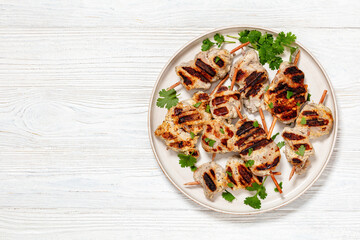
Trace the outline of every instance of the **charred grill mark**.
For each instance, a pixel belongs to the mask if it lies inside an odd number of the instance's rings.
[[[240,136],[254,128],[253,123],[252,121],[246,121],[248,122],[243,123],[238,129],[236,133],[237,136]]]
[[[300,140],[305,139],[305,137],[297,134],[286,132],[284,132],[283,135],[284,138],[291,140]]]
[[[228,179],[235,185],[237,186],[238,185],[236,181],[235,181],[233,177],[234,175],[231,168],[229,167],[228,166],[226,171],[230,172],[231,173],[231,177],[228,173],[227,175]]]
[[[317,119],[312,119],[306,120],[306,124],[307,126],[312,127],[323,126],[328,125],[329,121],[330,120],[319,118],[315,118]]]
[[[292,165],[298,165],[302,163],[302,161],[301,160],[297,158],[293,158],[292,161]]]
[[[259,149],[267,145],[271,142],[273,141],[270,139],[265,139],[267,138],[256,141],[252,142],[251,141],[251,145],[247,147],[242,151],[240,153],[241,155],[245,155],[248,154],[248,151],[251,147],[254,151]]]
[[[306,144],[307,143],[304,143],[300,144],[294,144],[293,146],[295,150],[298,150],[301,146],[302,144],[305,148],[305,150],[310,150],[311,149],[310,145]]]
[[[188,86],[193,84],[192,80],[190,79],[181,72],[179,73],[181,77],[182,78],[185,85]]]
[[[302,115],[307,116],[318,116],[318,113],[315,111],[304,111],[303,110]]]
[[[169,140],[176,139],[176,136],[175,136],[169,132],[166,132],[162,134],[162,137],[165,139]]]
[[[197,78],[203,82],[208,83],[210,82],[206,77],[199,72],[194,69],[190,67],[183,67],[183,69],[191,75]]]
[[[235,146],[236,146],[240,147],[239,146],[243,145],[244,142],[249,138],[253,136],[255,138],[264,134],[265,134],[265,131],[261,128],[256,128],[256,130],[248,133],[246,136],[243,136],[240,138],[235,142]]]
[[[224,66],[224,61],[219,57],[214,57],[213,62],[214,60],[214,63],[220,67],[220,68]]]
[[[216,75],[216,71],[209,65],[208,65],[201,60],[202,59],[197,59],[195,63],[195,65],[212,77],[214,77]]]
[[[206,130],[209,134],[211,132],[213,128],[212,127],[211,125],[207,125],[206,128]]]
[[[303,82],[304,78],[304,74],[300,74],[302,75],[296,75],[291,77],[292,81],[296,83],[299,83]]]
[[[227,102],[232,98],[236,100],[239,100],[240,98],[240,94],[238,93],[232,93],[234,94],[230,94],[222,96],[215,97],[212,101],[212,103],[214,106],[218,106],[219,105]]]
[[[213,192],[217,189],[216,185],[210,176],[206,173],[204,173],[203,178],[205,182],[205,183],[209,189],[209,190]]]
[[[253,178],[252,174],[249,169],[242,165],[239,165],[238,167],[238,171],[242,179],[245,181],[246,185],[249,185],[252,181],[252,176]],[[244,183],[243,185],[245,185]]]
[[[279,156],[275,158],[273,162],[269,164],[270,163],[265,163],[261,165],[256,167],[256,170],[260,171],[265,170],[267,170],[277,166],[280,160],[280,157]]]
[[[183,111],[183,109],[179,108],[175,108],[174,110],[174,114],[177,116],[181,114]]]
[[[221,142],[221,144],[227,147],[227,145],[228,139],[222,139]]]
[[[209,95],[206,93],[202,93],[197,95],[197,100],[209,100]]]
[[[250,87],[254,85],[260,81],[261,80],[263,80],[262,76],[264,75],[264,72],[255,72],[257,71],[253,72],[245,79],[246,87]]]
[[[304,73],[295,66],[290,66],[292,67],[288,67],[284,72],[285,75],[291,75],[298,74],[302,74]]]
[[[220,93],[225,91],[228,90],[228,87],[225,86],[221,86],[217,91],[217,93]]]
[[[297,110],[295,109],[294,109],[289,112],[285,112],[282,114],[281,115],[281,119],[284,121],[288,121],[293,119],[296,118],[297,114]]]
[[[245,75],[245,71],[244,73],[240,68],[236,73],[236,82],[240,82],[241,78]]]
[[[181,149],[185,147],[191,147],[192,145],[192,143],[188,141],[180,141],[178,142],[174,142],[169,144],[170,147],[174,148]]]
[[[227,134],[231,139],[234,135],[234,132],[232,130],[231,131],[229,127],[225,127],[225,129],[227,133]]]
[[[223,116],[229,113],[228,109],[226,108],[228,107],[220,107],[222,108],[218,108],[214,110],[214,114],[218,116]]]
[[[181,124],[193,121],[199,120],[201,119],[201,115],[197,113],[189,115],[187,115],[179,118],[178,123]]]
[[[212,175],[215,179],[215,173],[213,169],[210,169],[211,176]]]

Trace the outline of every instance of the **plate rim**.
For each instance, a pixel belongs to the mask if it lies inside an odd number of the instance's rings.
[[[253,25],[231,25],[233,26],[222,27],[213,29],[202,34],[192,39],[184,44],[181,48],[177,50],[167,62],[160,72],[154,85],[151,94],[150,101],[148,107],[148,115],[147,119],[148,135],[150,142],[150,144],[156,160],[160,168],[169,181],[182,193],[191,200],[200,205],[208,209],[218,212],[227,214],[238,215],[254,215],[263,213],[275,210],[288,204],[296,200],[308,190],[318,179],[322,174],[324,170],[328,164],[333,153],[334,147],[336,143],[337,136],[338,130],[338,109],[336,97],[333,87],[328,75],[323,67],[314,55],[306,48],[302,44],[297,41],[294,42],[308,53],[307,54],[316,62],[326,79],[330,87],[331,94],[334,100],[334,114],[335,118],[334,139],[332,143],[331,149],[322,167],[314,179],[300,192],[294,197],[276,206],[270,208],[247,213],[235,212],[224,210],[219,209],[205,204],[192,197],[180,188],[169,175],[164,168],[155,150],[154,144],[152,139],[151,124],[150,126],[151,110],[152,103],[155,95],[155,90],[157,87],[163,74],[168,67],[178,55],[182,51],[188,46],[196,42],[207,35],[218,32],[223,31],[240,28],[246,28],[259,30],[271,32],[279,35],[279,31],[269,28]]]

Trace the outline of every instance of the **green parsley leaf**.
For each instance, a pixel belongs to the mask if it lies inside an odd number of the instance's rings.
[[[196,158],[190,155],[188,155],[180,153],[179,155],[178,153],[178,156],[180,160],[179,159],[179,164],[180,164],[182,168],[188,167],[192,167],[197,162]]]
[[[191,133],[190,131],[191,139],[194,139],[195,135],[192,131]]]
[[[268,103],[268,105],[270,109],[274,108],[273,103],[271,101],[269,105]]]
[[[293,95],[294,93],[291,91],[287,91],[287,99],[290,99]]]
[[[276,140],[275,139],[279,134],[279,132],[275,134],[271,137],[272,140]]]
[[[265,93],[269,88],[269,85],[267,85],[265,89]]]
[[[208,113],[210,113],[210,105],[207,105],[205,111]]]
[[[228,171],[225,172],[229,175],[228,176],[232,177],[230,176],[232,176],[232,173]]]
[[[224,129],[222,128],[220,128],[220,132],[223,134],[225,134]]]
[[[281,189],[283,189],[282,185],[283,183],[284,182],[280,182],[279,185]],[[279,191],[275,186],[274,190],[275,192],[279,192]]]
[[[218,43],[216,43],[219,48],[225,40],[224,36],[218,33],[217,32],[214,36],[214,40]]]
[[[254,165],[254,160],[247,160],[245,164],[246,167],[250,167]]]
[[[304,145],[301,145],[298,149],[298,151],[294,152],[300,156],[304,156],[305,151],[306,149]]]
[[[284,141],[280,141],[282,142],[277,143],[277,145],[279,148],[280,150],[284,145],[285,147],[285,142]]]
[[[259,124],[257,120],[256,119],[253,123],[254,128],[255,127],[259,127]]]
[[[231,193],[226,190],[224,190],[226,191],[222,193],[222,197],[226,200],[230,202],[232,202],[235,198]]]
[[[307,122],[305,117],[302,117],[301,122],[302,125],[305,125]]]
[[[201,101],[197,102],[197,103],[193,105],[193,106],[197,108],[203,103]]]
[[[295,104],[298,106],[300,106],[300,103],[298,102]]]
[[[215,43],[210,41],[208,37],[207,39],[203,40],[201,49],[202,51],[206,51],[210,49]]]
[[[172,107],[177,105],[179,100],[177,96],[177,92],[173,89],[167,90],[163,89],[159,92],[159,96],[160,96],[157,100],[157,101],[156,105],[161,108],[167,107],[165,108],[169,109]]]
[[[215,63],[217,63],[220,59],[217,55],[214,60]]]
[[[209,138],[205,138],[205,142],[208,143],[209,146],[212,147],[213,147],[213,146],[216,142],[216,141]]]
[[[244,203],[245,204],[250,206],[251,207],[255,209],[260,209],[261,207],[261,202],[257,196],[257,194],[253,195],[255,196],[245,198]]]
[[[309,93],[308,92],[307,101],[310,101],[311,94]]]
[[[191,166],[190,168],[192,172],[193,170],[193,172],[197,170],[197,167],[196,166]]]
[[[228,187],[233,188],[234,186],[234,184],[230,182],[227,184]]]
[[[248,156],[250,156],[252,154],[253,150],[253,148],[250,148],[248,151]]]

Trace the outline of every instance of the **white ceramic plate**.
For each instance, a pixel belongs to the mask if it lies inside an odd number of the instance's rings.
[[[216,33],[235,36],[241,31],[245,29],[253,29],[277,35],[274,30],[251,26],[233,26],[214,30],[198,37],[191,41],[179,50],[169,61],[163,69],[158,78],[152,93],[149,109],[148,122],[148,126],[151,145],[159,165],[169,180],[183,193],[188,197],[199,204],[210,209],[224,213],[239,214],[254,214],[272,210],[282,206],[296,199],[308,189],[319,177],[328,163],[333,150],[337,133],[337,110],[336,101],[333,89],[329,79],[324,70],[316,59],[312,56],[310,52],[297,42],[296,44],[300,47],[301,51],[300,59],[298,63],[299,68],[305,73],[305,82],[308,86],[312,101],[318,102],[324,89],[328,89],[328,94],[324,104],[332,110],[334,119],[334,126],[332,132],[328,135],[312,141],[315,151],[315,155],[311,159],[311,164],[306,174],[300,175],[295,175],[289,183],[288,178],[291,168],[283,152],[284,148],[281,149],[282,158],[276,170],[282,172],[282,176],[276,176],[278,182],[283,182],[283,194],[274,192],[274,184],[269,177],[265,183],[268,195],[266,199],[262,201],[262,206],[259,211],[243,204],[244,197],[252,196],[254,192],[249,192],[245,190],[233,191],[229,190],[237,199],[230,203],[223,199],[220,194],[212,201],[208,200],[204,195],[202,188],[197,186],[188,187],[183,184],[193,180],[193,174],[189,168],[181,168],[179,164],[177,154],[171,150],[166,150],[165,144],[158,138],[154,134],[155,129],[161,124],[168,110],[155,106],[159,91],[179,81],[179,77],[175,74],[175,67],[181,63],[191,60],[201,49],[202,40],[208,38],[212,39]],[[196,165],[198,166],[206,162],[211,161],[211,155],[205,152],[202,148],[200,143],[197,144],[200,151],[200,157]],[[176,88],[177,92],[181,94],[179,97],[180,101],[191,98],[192,90],[189,94],[181,85]],[[216,158],[217,162],[224,166],[228,157],[235,153],[230,154],[218,154]],[[242,109],[242,113],[261,122],[259,113],[251,114]],[[278,122],[277,123],[273,133],[281,132],[285,125]],[[271,124],[272,118],[268,112],[264,111],[266,120],[268,126]],[[230,50],[240,44],[238,42],[234,44],[226,44],[223,47]],[[265,64],[271,80],[276,72],[269,69]],[[287,51],[282,58],[285,60],[289,58],[289,54]],[[275,142],[283,141],[280,135],[275,140]],[[229,80],[224,85],[229,85]],[[211,87],[213,88],[218,82]],[[299,35],[302,33],[294,33]]]

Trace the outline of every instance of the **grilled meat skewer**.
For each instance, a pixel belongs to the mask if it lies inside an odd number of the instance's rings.
[[[236,118],[238,115],[236,109],[239,109],[241,105],[240,99],[240,95],[237,91],[233,91],[229,90],[227,86],[222,86],[211,96],[210,97],[210,109],[214,118],[217,119],[227,119]]]

